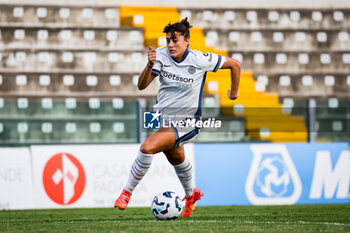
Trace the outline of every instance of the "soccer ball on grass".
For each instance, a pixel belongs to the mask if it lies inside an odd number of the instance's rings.
[[[179,196],[174,192],[169,191],[165,191],[165,192],[160,193],[155,196],[152,202],[151,208],[154,215],[158,220],[174,220],[178,218],[182,211],[183,207],[182,202]]]

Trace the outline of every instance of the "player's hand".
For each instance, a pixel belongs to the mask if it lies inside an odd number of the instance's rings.
[[[235,94],[229,90],[228,90],[227,94],[229,99],[234,100],[238,98],[239,97],[239,93]]]
[[[156,60],[156,50],[151,47],[153,46],[149,46],[148,55],[148,66],[153,66]]]

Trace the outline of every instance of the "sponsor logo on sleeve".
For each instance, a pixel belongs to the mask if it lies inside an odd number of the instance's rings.
[[[208,62],[212,62],[212,57],[213,57],[212,53],[204,53],[203,55],[207,57],[209,57],[208,60]]]

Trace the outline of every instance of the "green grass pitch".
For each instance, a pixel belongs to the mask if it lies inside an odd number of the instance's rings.
[[[150,208],[129,208],[123,211],[112,208],[82,209],[64,209],[0,211],[0,232],[103,232],[335,232],[350,232],[350,204],[343,205],[304,205],[282,206],[231,206],[209,207],[197,207],[192,216],[184,219],[180,218],[174,221],[158,221],[152,214]]]

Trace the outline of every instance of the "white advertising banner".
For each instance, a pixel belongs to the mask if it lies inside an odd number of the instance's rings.
[[[66,207],[70,208],[85,207],[113,207],[115,201],[121,192],[126,183],[130,172],[131,166],[137,155],[140,145],[138,144],[131,144],[127,145],[75,145],[41,146],[32,146],[31,151],[33,158],[32,162],[35,203],[35,208],[55,208]],[[157,193],[164,191],[175,191],[181,198],[185,195],[180,182],[177,177],[173,167],[167,160],[163,152],[155,155],[150,169],[144,178],[134,191],[130,204],[130,206],[150,206],[153,198]],[[194,164],[194,153],[193,144],[187,144],[185,147],[186,157]]]
[[[0,209],[27,209],[34,208],[33,202],[32,183],[31,165],[29,148],[0,148]]]

